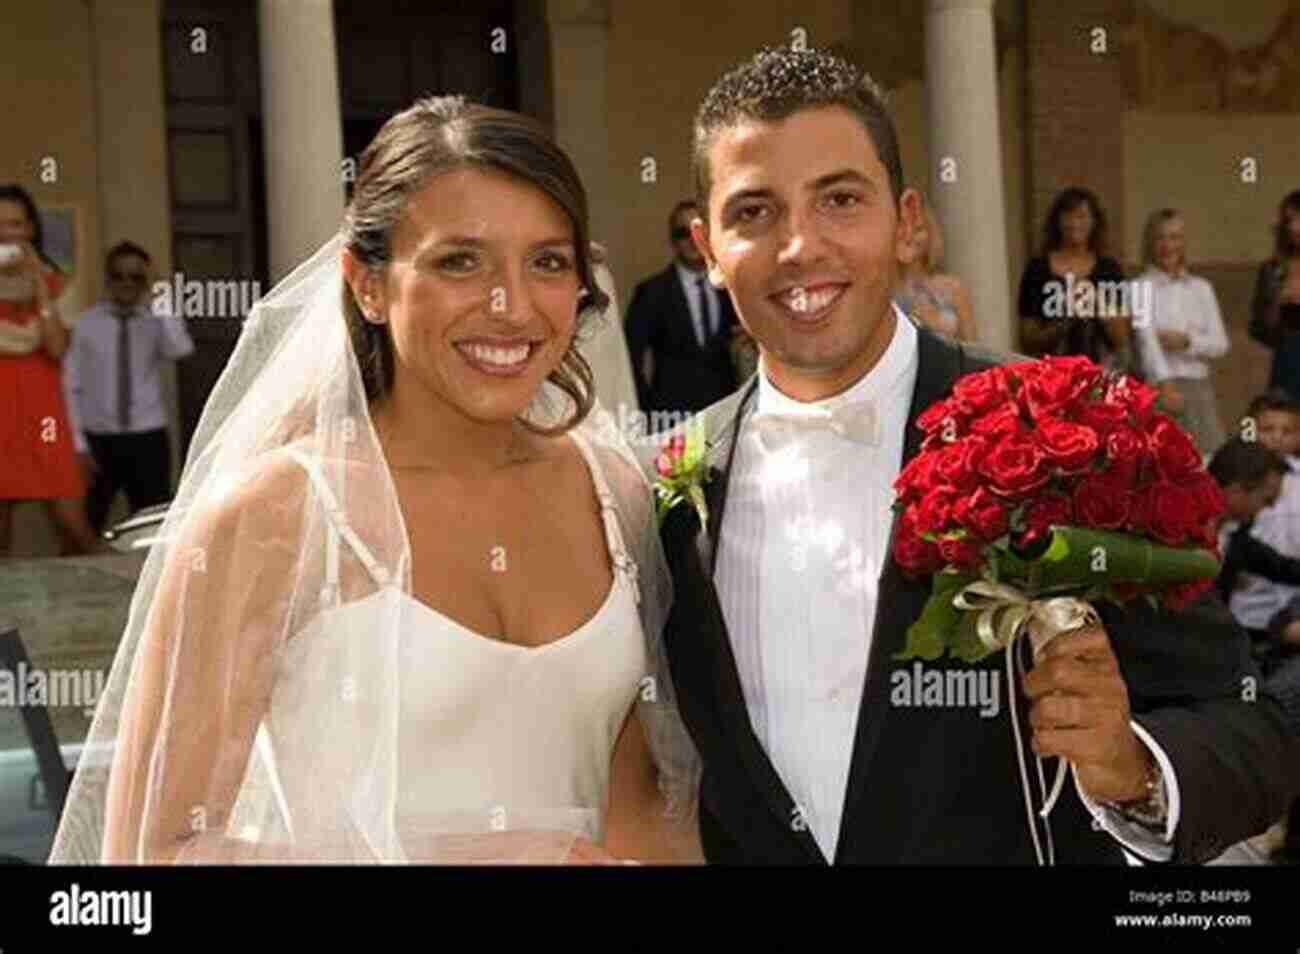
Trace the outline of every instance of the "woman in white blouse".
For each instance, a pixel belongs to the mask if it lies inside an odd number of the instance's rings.
[[[1162,387],[1171,410],[1178,411],[1179,422],[1191,433],[1203,454],[1214,453],[1227,439],[1218,412],[1209,362],[1224,356],[1229,351],[1229,342],[1214,289],[1207,280],[1187,272],[1185,222],[1178,210],[1165,208],[1150,215],[1144,229],[1143,248],[1145,269],[1139,279],[1151,287],[1149,321],[1135,323],[1141,349],[1143,369],[1149,383]]]

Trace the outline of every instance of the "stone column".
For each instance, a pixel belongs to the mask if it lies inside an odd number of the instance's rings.
[[[345,200],[341,168],[343,149],[332,0],[258,0],[259,37],[267,200],[269,269],[272,285],[327,241],[340,227]]]
[[[930,165],[930,198],[945,234],[945,270],[960,277],[969,292],[980,343],[1006,352],[1016,347],[1011,285],[1018,277],[1009,275],[1000,132],[993,9],[995,0],[928,0],[926,18],[926,83]]]
[[[592,238],[608,245],[618,220],[608,207],[610,190],[604,187],[610,175],[607,80],[608,69],[609,13],[606,0],[548,0],[547,19],[553,97],[551,111],[556,139],[573,161],[588,192]]]
[[[608,0],[547,0],[545,36],[550,45],[549,60],[552,95],[549,112],[556,140],[574,162],[588,194],[591,238],[612,250],[620,245],[614,230],[623,226],[612,199],[608,111],[608,59],[610,16]],[[580,349],[593,368],[598,397],[612,415],[638,410],[630,360],[622,326],[621,304],[610,308]],[[625,270],[617,260],[603,276],[602,287],[613,294],[614,303],[626,302],[631,294],[625,283],[620,285],[617,273]]]

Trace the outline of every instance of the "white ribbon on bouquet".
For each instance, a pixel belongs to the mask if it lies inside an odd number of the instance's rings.
[[[1038,779],[1044,803],[1038,814],[1044,821],[1047,837],[1047,852],[1045,857],[1033,815],[1033,802],[1023,750],[1016,701],[1016,678],[1024,675],[1023,664],[1015,652],[1018,639],[1027,635],[1031,642],[1033,661],[1038,662],[1048,643],[1058,635],[1101,623],[1096,610],[1084,600],[1070,596],[1057,596],[1045,599],[1033,599],[1013,586],[981,580],[971,583],[957,593],[953,602],[956,608],[979,613],[976,629],[980,642],[990,650],[1005,649],[1009,706],[1028,824],[1039,866],[1055,864],[1049,817],[1062,789],[1069,764],[1065,758],[1058,759],[1057,772],[1051,791],[1047,792],[1042,756],[1036,756]]]

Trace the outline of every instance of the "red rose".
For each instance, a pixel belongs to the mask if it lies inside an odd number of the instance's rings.
[[[1149,511],[1148,517],[1150,533],[1159,541],[1170,546],[1182,546],[1190,536],[1198,533],[1203,523],[1199,518],[1201,505],[1196,495],[1185,487],[1165,480],[1150,486],[1147,491]]]
[[[1129,519],[1124,529],[1137,534],[1147,536],[1151,534],[1151,512],[1152,500],[1151,487],[1134,493],[1131,501]]]
[[[1098,383],[1105,373],[1104,369],[1089,358],[1081,355],[1050,356],[1041,360],[1039,364],[1044,364],[1054,370],[1067,373],[1084,384],[1089,388]]]
[[[973,491],[979,482],[978,463],[988,451],[988,441],[981,437],[968,437],[958,442],[950,445],[940,454],[935,467],[935,473],[940,483],[949,486],[962,493]]]
[[[939,534],[950,530],[951,511],[955,496],[949,487],[937,487],[928,492],[925,496],[915,507],[915,531],[920,534]]]
[[[1021,521],[1024,528],[1019,535],[1017,545],[1025,549],[1030,549],[1047,536],[1051,526],[1068,526],[1073,524],[1073,509],[1069,498],[1061,494],[1049,493],[1035,498],[1027,504],[1021,515]]]
[[[1089,469],[1099,447],[1098,434],[1091,428],[1048,415],[1038,421],[1036,434],[1039,444],[1050,461],[1067,473],[1076,473]]]
[[[972,421],[970,428],[972,433],[993,440],[1024,433],[1024,426],[1019,407],[1014,402],[1000,406]]]
[[[1226,511],[1226,501],[1219,484],[1206,472],[1200,475],[1187,484],[1187,488],[1191,493],[1197,505],[1198,518],[1202,524],[1216,525],[1218,520]]]
[[[1037,359],[1031,359],[1002,366],[1009,376],[1018,381],[1022,381],[1026,377],[1037,373],[1041,365],[1041,361]]]
[[[1128,418],[1128,411],[1121,404],[1102,401],[1087,401],[1081,403],[1077,409],[1076,416],[1079,422],[1094,429],[1101,436],[1107,436],[1114,430],[1124,424]]]
[[[1140,426],[1145,426],[1154,410],[1159,394],[1156,390],[1126,375],[1117,378],[1110,386],[1104,399],[1106,403],[1117,405],[1125,410],[1132,422]]]
[[[956,402],[950,399],[945,399],[933,404],[917,418],[916,425],[929,436],[940,435],[942,440],[951,441],[960,436],[960,431],[966,420],[966,416]]]
[[[1191,437],[1169,418],[1158,414],[1148,432],[1148,441],[1154,460],[1157,473],[1164,479],[1173,482],[1182,482],[1203,471],[1202,457]]]
[[[1143,464],[1148,457],[1147,442],[1141,434],[1125,424],[1114,429],[1107,435],[1105,445],[1108,464],[1107,473],[1124,486],[1131,487],[1135,485],[1141,474]]]
[[[938,547],[941,557],[947,564],[952,565],[960,569],[973,570],[979,567],[983,559],[979,543],[969,538],[961,539],[944,539],[939,542]]]
[[[1046,457],[1036,442],[1028,436],[1002,438],[980,462],[979,471],[989,480],[991,489],[1002,496],[1011,497],[1023,496],[1043,485],[1051,476]]]
[[[1130,518],[1134,494],[1105,473],[1084,477],[1074,489],[1073,502],[1076,519],[1080,525],[1089,528],[1115,530],[1122,528]]]
[[[984,488],[980,486],[973,494],[961,498],[953,505],[952,518],[967,531],[983,541],[992,542],[1007,532],[1009,516],[1006,506]]]
[[[1031,415],[1036,419],[1044,415],[1061,415],[1071,410],[1092,388],[1101,379],[1102,369],[1085,356],[1055,357],[1042,359],[1037,370],[1023,374],[1022,398]]]
[[[928,576],[942,569],[945,563],[937,545],[920,537],[915,528],[914,511],[909,509],[901,518],[893,550],[893,556],[902,571],[910,576],[921,577]]]
[[[969,416],[981,415],[1007,402],[1011,398],[1006,372],[1002,367],[995,366],[984,371],[966,375],[957,381],[952,390],[952,400],[956,406]]]
[[[938,460],[944,454],[942,450],[921,452],[911,460],[895,480],[893,486],[901,501],[905,503],[910,503],[923,497],[939,483],[935,470]]]
[[[1207,580],[1195,581],[1172,587],[1164,594],[1164,602],[1167,608],[1174,612],[1178,612],[1200,599],[1202,595],[1213,587],[1215,582],[1212,578]]]

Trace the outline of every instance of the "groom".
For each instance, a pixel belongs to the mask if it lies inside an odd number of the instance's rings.
[[[890,557],[892,482],[920,445],[915,418],[959,377],[1001,361],[914,327],[889,300],[900,268],[909,261],[920,210],[917,193],[904,189],[895,132],[874,85],[844,62],[816,51],[768,50],[718,81],[695,120],[694,165],[702,218],[692,228],[712,282],[730,294],[742,323],[762,348],[759,374],[739,391],[703,412],[708,437],[705,523],[689,503],[670,510],[661,529],[676,591],[665,637],[682,716],[704,760],[699,829],[708,861],[738,864],[1034,864],[1034,839],[1060,863],[1124,863],[1125,852],[1148,861],[1203,862],[1280,818],[1296,781],[1284,774],[1283,761],[1297,756],[1274,699],[1253,692],[1255,672],[1240,633],[1217,605],[1177,618],[1143,611],[1102,612],[1104,627],[1061,636],[1021,685],[1007,687],[1000,654],[978,664],[897,662],[894,658],[929,594],[928,584],[907,580]],[[1009,687],[1018,697],[1024,752],[1036,788],[1033,755],[1066,757],[1075,767],[1047,824],[1029,820],[1007,702]]]

